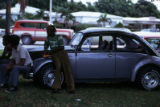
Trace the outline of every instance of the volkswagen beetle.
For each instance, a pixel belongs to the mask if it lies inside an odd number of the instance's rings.
[[[67,50],[71,65],[71,69],[74,76],[75,82],[90,82],[119,81],[123,81],[136,82],[142,87],[147,90],[151,90],[157,88],[160,82],[160,59],[158,55],[152,47],[144,40],[136,35],[132,33],[113,28],[109,29],[110,28],[90,28],[80,31],[75,35],[71,41],[69,46],[65,46],[66,51]],[[54,82],[55,77],[54,74],[55,69],[56,69],[54,65],[54,61],[52,62],[51,58],[43,58],[43,49],[37,48],[39,49],[29,49],[30,54],[34,62],[33,77],[35,81],[44,86],[51,87]],[[61,78],[62,84],[64,79],[63,76],[63,71],[62,73]]]

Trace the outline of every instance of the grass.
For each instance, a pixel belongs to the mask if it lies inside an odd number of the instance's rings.
[[[120,107],[118,106],[127,107],[156,107],[160,107],[160,86],[157,90],[149,92],[136,87],[136,85],[132,83],[90,83],[76,84],[76,93],[74,94],[68,94],[65,90],[64,88],[61,92],[62,93],[52,93],[52,89],[46,89],[35,85],[32,80],[27,80],[20,77],[19,85],[19,89],[17,92],[11,93],[7,93],[2,89],[0,89],[0,107]],[[2,52],[1,50],[0,53]]]
[[[138,88],[133,84],[131,83],[101,83],[97,84],[95,83],[85,84],[87,83],[76,84],[76,93],[74,94],[68,94],[64,89],[59,93],[52,93],[52,89],[45,89],[41,87],[34,85],[33,81],[31,80],[26,80],[21,77],[20,80],[19,86],[19,90],[17,92],[11,93],[7,93],[3,91],[5,90],[0,90],[0,107],[108,107],[117,107],[121,106],[128,107],[126,106],[135,107],[144,107],[142,106],[149,107],[159,107],[160,105],[160,96],[159,91],[160,93],[160,86],[157,90],[149,92]],[[77,99],[81,99],[81,101],[77,101]]]
[[[0,55],[1,55],[3,51],[1,49],[0,51]]]

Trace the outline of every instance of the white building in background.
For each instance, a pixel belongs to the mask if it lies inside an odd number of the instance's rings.
[[[80,11],[79,12],[75,12],[71,14],[74,16],[75,16],[77,22],[84,24],[99,24],[97,22],[101,15],[105,14],[104,13],[96,12]],[[119,23],[123,23],[123,17],[109,14],[107,14],[107,18],[110,18],[112,23],[111,24],[112,27],[117,24]]]
[[[133,27],[136,27],[137,24],[140,25],[141,29],[148,28],[146,29],[150,28],[148,29],[153,29],[160,28],[160,19],[158,19],[155,17],[144,17],[136,18],[130,17],[127,17],[123,18],[123,23],[125,26],[129,26],[133,29],[135,30],[138,29]]]

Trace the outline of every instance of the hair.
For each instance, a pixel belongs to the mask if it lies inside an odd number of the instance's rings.
[[[56,32],[56,29],[54,25],[48,25],[47,30],[50,29],[54,32]]]
[[[19,45],[20,38],[16,35],[12,35],[13,41],[13,45],[19,46],[17,45]]]
[[[14,46],[18,46],[19,44],[20,38],[16,35],[12,35],[11,34],[9,43]]]
[[[3,45],[6,46],[11,40],[11,36],[9,35],[4,35],[3,38]]]

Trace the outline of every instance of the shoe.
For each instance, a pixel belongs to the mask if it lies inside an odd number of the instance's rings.
[[[8,85],[6,84],[0,84],[0,88],[8,88]]]
[[[17,91],[17,87],[12,87],[14,86],[8,88],[4,91],[7,92],[8,92],[8,93]]]
[[[68,91],[69,94],[75,94],[75,91],[73,89],[72,91]]]
[[[60,93],[60,90],[53,90],[53,93]]]

